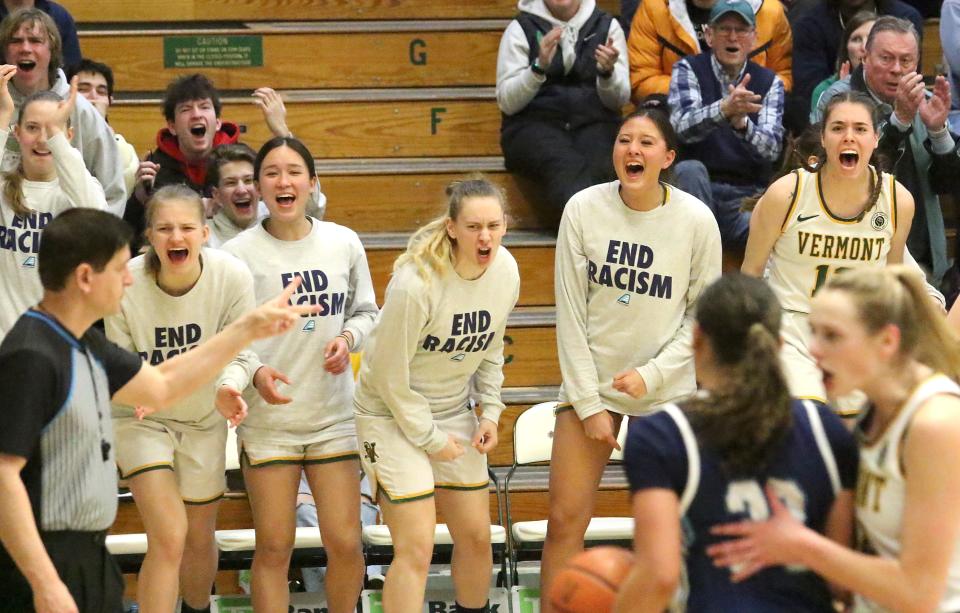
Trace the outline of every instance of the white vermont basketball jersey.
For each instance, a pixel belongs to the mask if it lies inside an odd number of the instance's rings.
[[[905,502],[906,483],[901,468],[902,439],[918,409],[933,396],[944,394],[960,396],[960,387],[945,375],[934,375],[919,385],[879,439],[872,443],[861,445],[856,497],[856,515],[861,549],[888,559],[898,558],[901,550],[900,535]],[[947,584],[937,612],[960,611],[960,543],[956,543],[948,571]],[[857,595],[855,612],[878,612],[886,610]]]
[[[869,268],[885,265],[897,224],[897,213],[894,176],[887,174],[883,175],[881,192],[875,205],[858,217],[850,219],[840,217],[831,212],[824,201],[817,174],[797,169],[798,181],[794,199],[782,223],[780,239],[775,244],[768,268],[768,281],[785,310],[809,314],[811,297],[835,272],[848,269]]]

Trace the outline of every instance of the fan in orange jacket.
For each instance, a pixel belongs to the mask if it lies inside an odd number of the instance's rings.
[[[672,66],[681,58],[701,51],[693,25],[688,13],[686,0],[643,0],[632,21],[628,42],[632,99],[637,102],[652,94],[668,94]],[[782,80],[787,91],[792,89],[792,34],[783,6],[779,0],[747,0],[756,13],[756,46],[749,56],[750,60],[774,71]],[[709,9],[715,2],[708,0],[698,0],[697,5]]]

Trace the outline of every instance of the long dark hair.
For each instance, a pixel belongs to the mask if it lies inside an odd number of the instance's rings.
[[[858,104],[867,110],[870,116],[872,125],[875,132],[879,130],[880,122],[880,115],[876,104],[870,96],[863,92],[851,90],[835,94],[827,103],[824,109],[821,125],[821,135],[826,132],[830,115],[838,105],[845,103]],[[877,153],[877,149],[875,149],[869,161],[874,166],[876,171],[874,175],[870,193],[860,215],[861,218],[876,205],[882,190],[883,180],[883,171]],[[822,169],[828,162],[828,156],[824,153],[818,171]]]
[[[865,10],[861,10],[856,13],[846,21],[845,26],[837,56],[836,67],[837,74],[839,74],[840,67],[846,61],[850,60],[848,49],[849,40],[855,30],[856,30],[866,23],[877,20],[878,16],[873,11]]]
[[[779,340],[782,311],[776,296],[763,280],[740,274],[727,274],[707,287],[697,301],[696,321],[712,352],[717,366],[726,373],[724,385],[706,395],[693,398],[684,405],[700,442],[720,457],[724,471],[731,477],[749,476],[763,471],[792,423],[791,400],[786,380],[780,365]]]

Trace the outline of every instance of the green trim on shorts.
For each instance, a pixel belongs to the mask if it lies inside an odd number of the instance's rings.
[[[350,460],[359,460],[360,458],[359,452],[346,452],[339,455],[333,455],[317,458],[306,458],[301,462],[305,465],[310,465],[331,463]]]
[[[174,471],[173,463],[163,463],[153,464],[140,467],[125,475],[121,469],[121,479],[127,480],[144,473],[156,470],[164,469]]]
[[[417,501],[434,497],[434,491],[432,490],[428,492],[420,494],[416,494],[406,497],[399,497],[395,499],[390,496],[386,489],[381,486],[378,487],[378,491],[386,500],[388,502],[392,504],[399,504]]]
[[[359,452],[346,452],[342,454],[315,458],[302,458],[296,459],[282,458],[266,460],[258,463],[252,463],[245,449],[240,453],[241,464],[245,461],[247,466],[251,468],[257,468],[274,465],[296,465],[300,466],[324,464],[350,460],[360,460]]]
[[[474,491],[488,489],[489,487],[489,481],[485,483],[476,485],[436,484],[435,488],[447,490],[460,491]]]
[[[185,505],[199,506],[209,504],[216,502],[220,500],[225,497],[225,491],[213,497],[208,499],[188,499],[184,498],[183,501]]]
[[[247,467],[255,469],[257,468],[274,465],[295,465],[302,466],[303,460],[301,459],[283,459],[267,460],[256,464],[251,461],[245,450],[242,450],[240,454],[241,466],[245,463]]]

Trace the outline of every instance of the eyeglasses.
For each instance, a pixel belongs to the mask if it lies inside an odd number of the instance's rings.
[[[885,68],[889,68],[894,66],[897,62],[903,70],[911,70],[917,66],[917,58],[909,55],[897,57],[891,54],[881,53],[874,56],[876,63]]]
[[[738,26],[720,25],[718,26],[711,26],[712,31],[720,35],[727,36],[734,35],[737,37],[744,37],[753,31],[753,27]]]

